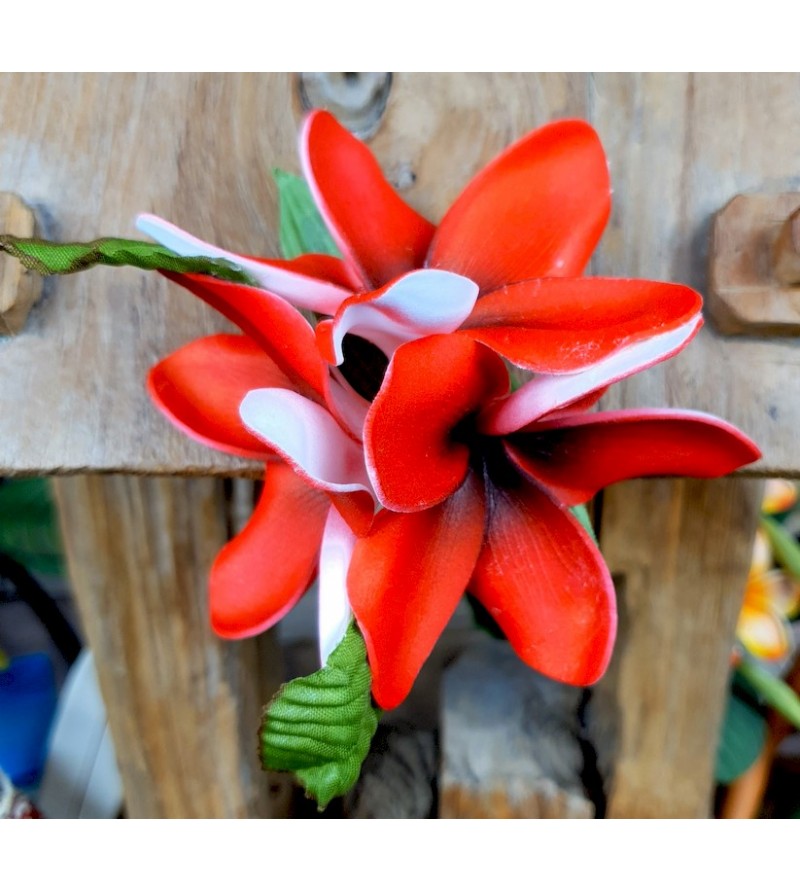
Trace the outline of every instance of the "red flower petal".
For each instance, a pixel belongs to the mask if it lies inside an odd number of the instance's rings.
[[[366,290],[371,290],[403,273],[422,266],[434,229],[432,225],[404,202],[385,179],[375,159],[367,147],[338,123],[333,116],[324,111],[314,111],[306,117],[300,140],[300,152],[303,169],[316,203],[343,255],[362,271]]]
[[[223,281],[207,276],[164,273],[166,277],[184,287],[225,316],[256,341],[276,364],[296,385],[295,389],[306,394],[324,394],[327,367],[317,351],[314,331],[300,312],[280,298],[266,291]]]
[[[664,410],[628,410],[568,416],[536,427],[529,432],[512,435],[507,444],[507,452],[525,472],[533,477],[565,504],[576,505],[586,501],[607,485],[623,480],[640,477],[674,475],[705,478],[722,476],[759,458],[761,454],[755,444],[729,423],[702,413]]]
[[[330,506],[327,497],[309,488],[287,465],[276,462],[269,466],[261,496],[253,515],[241,533],[221,550],[212,567],[209,584],[211,623],[215,632],[225,638],[242,638],[257,634],[272,626],[290,610],[310,585],[317,568],[317,559],[326,518]]]
[[[649,367],[674,355],[686,346],[698,332],[703,322],[699,314],[676,328],[624,347],[584,371],[568,375],[540,375],[526,383],[506,399],[486,408],[479,419],[479,428],[487,434],[502,435],[517,431],[560,408],[570,405],[617,381]]]
[[[158,242],[181,256],[198,256],[225,259],[246,272],[259,287],[277,294],[286,301],[312,311],[333,314],[343,299],[351,294],[352,288],[349,284],[341,285],[342,281],[349,283],[352,278],[345,265],[335,257],[321,262],[318,255],[307,255],[288,261],[276,261],[250,257],[224,250],[199,239],[158,217],[148,214],[142,214],[137,219],[137,228]],[[327,275],[333,273],[334,281],[327,281]]]
[[[377,291],[351,297],[342,304],[331,323],[327,321],[317,326],[317,336],[321,351],[329,362],[339,366],[344,360],[342,342],[345,335],[350,333],[358,335],[374,344],[388,357],[403,343],[433,334],[450,333],[459,327],[470,314],[478,294],[477,285],[464,277],[441,270],[415,270],[400,277]]]
[[[674,329],[698,316],[702,307],[702,298],[698,293],[684,285],[638,280],[599,278],[552,278],[527,281],[505,287],[482,298],[462,328],[477,339],[521,367],[537,372],[553,374],[573,373],[590,367],[626,346]]]
[[[242,335],[220,334],[196,340],[179,349],[152,368],[148,377],[148,389],[155,404],[174,424],[194,439],[219,450],[248,458],[264,460],[275,456],[271,449],[246,429],[239,416],[239,405],[250,390],[265,387],[290,387],[291,383],[255,342]]]
[[[453,613],[467,585],[480,549],[484,530],[484,501],[481,483],[471,473],[461,488],[443,503],[425,511],[404,515],[384,511],[378,514],[370,534],[356,542],[348,576],[350,602],[365,640],[373,679],[373,696],[383,709],[395,708],[408,694],[419,671]]]
[[[509,283],[549,276],[580,276],[603,231],[610,211],[610,182],[604,153],[596,132],[584,121],[559,121],[537,129],[507,149],[474,178],[445,215],[432,242],[427,265],[460,273],[476,281],[485,293]]]
[[[323,282],[331,283],[350,293],[360,290],[363,286],[360,277],[340,258],[322,254],[304,254],[289,260],[255,257],[251,258],[259,263],[268,265],[273,268],[285,270]],[[312,286],[317,283],[308,283]]]
[[[539,487],[521,480],[517,486],[509,491],[490,486],[487,492],[488,512],[487,540],[479,558],[469,588],[500,625],[519,657],[533,668],[557,680],[576,685],[589,685],[601,678],[610,658],[616,631],[615,594],[610,574],[597,548],[576,519],[558,505]]]
[[[469,455],[468,445],[452,435],[457,425],[489,401],[508,390],[508,374],[502,360],[489,349],[462,334],[434,336],[405,344],[396,351],[387,371],[381,390],[372,405],[364,426],[364,443],[368,469],[379,500],[391,510],[405,512],[428,508],[444,500],[460,486],[467,474]]]

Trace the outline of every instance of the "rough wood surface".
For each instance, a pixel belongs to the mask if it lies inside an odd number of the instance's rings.
[[[158,213],[210,240],[249,253],[275,256],[278,249],[276,191],[269,171],[273,165],[297,172],[296,136],[302,110],[295,77],[287,74],[64,75],[0,74],[0,189],[15,192],[36,209],[45,238],[85,240],[101,234],[136,235],[131,222],[140,210]],[[86,470],[186,474],[261,473],[258,467],[195,444],[168,424],[151,406],[142,385],[149,365],[192,338],[227,328],[220,317],[192,296],[154,275],[132,270],[102,270],[51,281],[19,338],[0,341],[0,472],[74,473]],[[554,117],[586,114],[585,77],[564,75],[395,75],[384,119],[371,143],[389,175],[411,202],[437,220],[471,174],[518,135]]]
[[[41,294],[42,284],[40,277],[26,271],[18,261],[0,253],[0,335],[14,335],[22,328],[33,305]],[[19,197],[11,193],[0,192],[0,232],[13,232],[23,237],[33,237],[36,228],[34,212]]]
[[[279,670],[270,635],[244,642],[223,642],[210,631],[204,594],[210,562],[229,534],[221,480],[78,476],[56,481],[56,490],[71,579],[88,641],[92,648],[125,790],[126,810],[129,817],[228,817],[269,816],[269,778],[258,766],[256,734],[262,707],[280,682]]]
[[[702,817],[710,815],[714,763],[727,688],[732,642],[749,566],[763,487],[762,481],[733,479],[717,481],[636,481],[610,488],[604,497],[601,545],[617,586],[620,616],[618,643],[608,673],[595,689],[590,706],[590,736],[598,752],[600,769],[607,779],[608,817]]]
[[[506,642],[486,640],[467,649],[444,673],[441,716],[440,818],[593,818],[594,806],[585,798],[580,777],[584,759],[578,741],[578,710],[582,691],[550,681],[521,663]]]
[[[719,330],[726,334],[750,334],[764,336],[795,336],[800,334],[800,287],[791,287],[794,280],[800,281],[800,235],[795,248],[795,236],[800,230],[800,214],[792,214],[800,205],[800,193],[793,192],[771,195],[737,195],[715,217],[712,233],[707,313]]]

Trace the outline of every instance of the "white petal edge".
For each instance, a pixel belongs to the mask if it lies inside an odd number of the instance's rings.
[[[363,430],[370,403],[356,392],[346,380],[338,368],[330,367],[330,375],[327,383],[326,402],[338,421],[359,441],[363,441]]]
[[[451,333],[460,327],[471,314],[479,293],[479,286],[468,278],[445,270],[425,269],[410,272],[397,279],[375,299],[358,302],[354,301],[341,309],[334,320],[331,335],[336,364],[341,364],[344,360],[342,342],[346,333],[359,335],[379,347],[389,358],[400,345],[429,335]]]
[[[349,436],[325,408],[292,391],[276,388],[264,388],[248,392],[240,405],[239,413],[243,423],[252,433],[271,446],[313,487],[331,492],[350,492],[362,490],[372,493],[365,466],[362,447]]]
[[[326,281],[253,260],[205,242],[163,219],[151,214],[140,214],[136,220],[137,228],[163,246],[184,257],[199,256],[228,260],[249,274],[259,286],[277,295],[293,305],[316,312],[333,315],[345,299],[350,296],[351,291]]]
[[[335,507],[331,507],[324,529],[320,551],[318,624],[320,660],[322,667],[344,636],[352,617],[346,584],[347,574],[357,538]]]
[[[501,402],[495,403],[482,414],[479,422],[482,431],[488,434],[500,436],[517,431],[541,417],[583,396],[647,368],[675,354],[693,337],[702,325],[702,317],[698,314],[689,321],[672,330],[624,348],[581,372],[569,375],[541,375],[534,378]]]

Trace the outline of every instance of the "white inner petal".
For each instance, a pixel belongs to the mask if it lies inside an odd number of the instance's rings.
[[[344,636],[352,616],[346,585],[348,569],[357,538],[335,507],[331,507],[324,531],[320,553],[318,630],[321,666],[324,666],[328,658]]]
[[[429,335],[453,332],[466,320],[472,311],[479,292],[478,285],[466,277],[439,269],[425,269],[411,272],[396,281],[377,299],[351,304],[344,309],[334,323],[332,338],[337,365],[343,362],[342,340],[347,333],[357,334],[379,347],[389,358],[401,344]]]

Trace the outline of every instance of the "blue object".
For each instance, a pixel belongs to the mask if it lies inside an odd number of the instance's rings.
[[[13,658],[7,668],[0,672],[0,766],[15,786],[22,788],[34,786],[40,778],[46,754],[48,735],[56,707],[57,699],[53,669],[49,657],[42,652]]]

